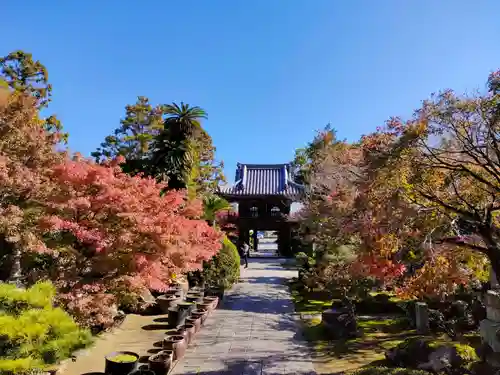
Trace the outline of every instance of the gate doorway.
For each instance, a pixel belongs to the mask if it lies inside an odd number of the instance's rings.
[[[250,231],[250,246],[251,248],[250,253],[250,257],[280,257],[279,249],[278,238],[278,233],[275,231],[256,231],[254,235],[253,231]]]
[[[238,204],[238,214],[235,220],[239,235],[238,246],[248,243],[251,248],[250,257],[270,257],[289,256],[293,255],[292,236],[292,231],[296,224],[290,218],[290,208],[292,203],[300,201],[305,192],[305,187],[294,182],[291,175],[290,164],[238,164],[237,167],[234,185],[219,188],[218,194],[232,203]]]

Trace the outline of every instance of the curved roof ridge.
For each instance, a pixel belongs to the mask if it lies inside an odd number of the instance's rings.
[[[296,183],[288,172],[289,163],[273,164],[249,164],[237,163],[236,182],[231,186],[223,186],[218,189],[222,195],[231,196],[284,196],[294,200],[298,197],[304,194],[305,189],[303,185]]]
[[[249,163],[247,164],[243,163],[239,163],[239,164],[241,167],[245,166],[248,168],[256,169],[261,168],[282,168],[283,166],[287,166],[290,164],[286,163],[282,163],[268,164],[255,164]]]

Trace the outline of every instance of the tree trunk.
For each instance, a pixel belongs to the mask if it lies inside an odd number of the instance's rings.
[[[500,284],[500,244],[496,243],[496,238],[493,234],[494,232],[490,225],[485,226],[481,226],[479,229],[479,233],[486,245],[487,249],[485,253],[490,261],[492,269],[494,272],[498,283]]]
[[[496,278],[496,285],[500,284],[500,250],[497,249],[497,251],[491,251],[488,257],[490,261],[492,270],[495,274]],[[490,278],[490,283],[493,284],[491,280]]]
[[[17,246],[13,246],[11,258],[11,267],[10,274],[8,280],[9,283],[14,284],[20,287],[22,286],[21,279],[22,279],[22,275],[21,260],[22,255],[21,251]]]

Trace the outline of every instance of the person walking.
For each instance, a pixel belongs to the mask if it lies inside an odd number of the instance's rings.
[[[242,246],[240,251],[240,255],[243,260],[245,264],[245,267],[243,268],[248,268],[248,255],[250,248],[247,242],[244,242]]]

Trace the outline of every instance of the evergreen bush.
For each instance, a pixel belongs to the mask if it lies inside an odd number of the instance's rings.
[[[223,240],[223,246],[217,255],[213,257],[210,261],[205,263],[203,273],[203,279],[208,286],[221,286],[227,289],[229,288],[238,281],[240,274],[240,257],[236,247],[226,236]]]
[[[89,331],[80,328],[64,310],[53,306],[55,289],[50,282],[40,282],[27,289],[22,289],[10,284],[0,284],[0,374],[26,374],[44,370],[52,367],[68,357],[76,350],[87,346],[91,341],[91,335]]]

